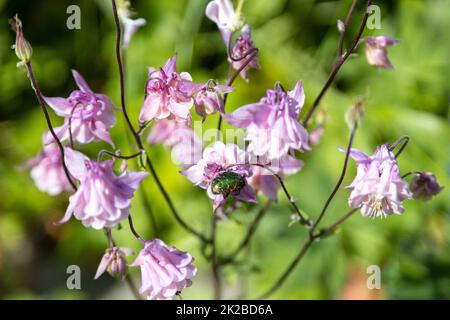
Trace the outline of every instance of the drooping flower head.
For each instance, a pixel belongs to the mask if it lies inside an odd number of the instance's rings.
[[[64,117],[64,125],[54,128],[57,135],[61,141],[70,140],[70,131],[73,140],[83,144],[101,140],[105,141],[111,145],[114,145],[110,136],[109,129],[113,127],[116,121],[115,108],[110,99],[106,95],[94,93],[89,87],[85,80],[76,70],[72,70],[72,74],[79,89],[72,92],[68,98],[52,97],[44,97],[46,103],[55,111],[58,116]],[[53,138],[49,133],[46,138],[46,143],[53,143]]]
[[[127,264],[126,257],[132,254],[132,250],[128,248],[120,248],[115,246],[113,247],[107,248],[98,267],[94,280],[98,279],[106,270],[112,277],[124,279],[127,274],[128,268]]]
[[[192,83],[192,77],[186,72],[178,73],[176,69],[176,55],[169,59],[163,68],[158,71],[154,68],[150,67],[148,71],[149,77],[146,86],[146,97],[140,113],[139,120],[142,123],[155,119],[159,120],[166,119],[175,120],[179,122],[190,122],[191,117],[189,112],[194,103],[193,96],[198,86]]]
[[[239,6],[237,11],[235,11],[232,2],[229,0],[214,0],[209,2],[206,8],[206,16],[217,25],[227,48],[230,40],[231,35],[242,27],[242,19],[241,15],[242,5],[242,0]]]
[[[395,44],[400,41],[389,36],[377,36],[375,37],[368,37],[366,40],[365,51],[367,60],[370,65],[381,68],[388,69],[392,69],[394,68],[390,61],[388,57],[387,51],[387,47]]]
[[[245,152],[240,149],[234,144],[225,144],[220,141],[216,141],[212,146],[205,149],[201,160],[190,168],[182,172],[191,182],[200,187],[207,190],[208,195],[213,201],[213,207],[214,211],[224,204],[228,197],[232,196],[239,200],[249,202],[257,202],[252,188],[248,184],[247,180],[252,174],[251,166],[248,163],[248,158]]]
[[[299,123],[298,118],[305,99],[304,92],[300,80],[293,90],[285,93],[281,88],[267,90],[267,95],[257,103],[241,107],[232,113],[223,115],[224,119],[234,126],[241,128],[246,128],[246,140],[250,141],[247,150],[257,156],[266,156],[269,160],[278,159],[284,156],[291,150],[295,150],[302,151],[311,149],[308,142],[308,134],[305,128]]]
[[[91,160],[80,152],[68,149],[65,156],[67,166],[70,172],[80,183],[77,191],[69,199],[70,203],[64,216],[60,223],[68,221],[72,215],[83,223],[84,226],[96,229],[101,229],[105,227],[112,227],[128,217],[132,199],[134,192],[138,187],[141,182],[148,174],[147,172],[134,172],[132,171],[122,172],[117,176],[114,171],[114,160],[101,161]]]
[[[185,288],[190,286],[192,282],[191,279],[196,275],[197,271],[196,267],[192,264],[194,260],[192,256],[187,252],[183,252],[174,247],[169,246],[159,239],[155,239],[150,241],[146,241],[144,248],[140,252],[131,266],[141,266],[141,284],[140,293],[146,295],[147,299],[160,299],[164,300],[171,299]]]
[[[31,168],[30,174],[39,190],[53,196],[62,193],[62,192],[71,190],[71,185],[65,173],[62,163],[60,148],[54,143],[44,146],[43,150],[36,156],[25,163],[22,168],[26,169]],[[65,148],[66,152],[69,148]]]
[[[164,119],[155,123],[152,128],[147,140],[149,144],[162,144],[167,147],[172,149],[172,160],[177,164],[184,168],[188,167],[198,162],[202,154],[202,141],[195,133],[192,128],[188,126],[186,122],[178,122],[171,120]]]
[[[246,25],[242,28],[240,36],[237,39],[232,48],[231,53],[234,59],[239,61],[235,61],[229,58],[230,63],[232,63],[234,69],[238,70],[245,64],[247,63],[247,60],[251,58],[251,60],[243,69],[240,74],[244,80],[248,80],[247,74],[247,70],[252,69],[258,69],[260,68],[257,55],[252,58],[252,53],[249,54],[250,50],[255,49],[251,35],[251,27],[248,25]]]
[[[430,172],[422,172],[415,175],[412,180],[410,184],[410,191],[411,189],[413,199],[424,200],[428,200],[439,193],[442,189],[438,183],[435,176]]]
[[[400,177],[397,161],[394,154],[390,151],[387,145],[382,145],[377,149],[373,155],[369,157],[364,153],[356,149],[352,149],[350,155],[357,163],[357,175],[351,184],[347,188],[352,190],[349,199],[349,205],[353,208],[361,208],[361,212],[363,216],[374,217],[382,217],[393,214],[401,214],[404,210],[402,201],[411,198],[408,188],[408,184]]]
[[[118,15],[120,20],[124,27],[124,33],[123,37],[122,46],[125,50],[127,48],[130,42],[132,37],[137,30],[141,27],[146,25],[146,20],[142,18],[135,19],[131,19],[132,13],[130,9],[130,2],[127,0],[117,0]]]
[[[198,114],[204,118],[208,115],[213,114],[217,112],[224,113],[224,99],[223,95],[232,91],[233,89],[232,87],[224,85],[216,84],[211,85],[209,81],[208,83],[203,85],[198,88],[198,91],[195,97],[195,109]]]

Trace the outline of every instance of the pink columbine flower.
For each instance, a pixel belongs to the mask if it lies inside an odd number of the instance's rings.
[[[61,159],[61,153],[59,147],[53,143],[48,145],[44,146],[43,150],[36,156],[25,163],[22,168],[26,169],[31,168],[30,174],[39,190],[53,196],[62,193],[62,192],[71,190],[71,185],[66,176]],[[67,147],[64,149],[67,151]]]
[[[365,51],[367,60],[370,65],[386,69],[392,69],[394,68],[389,59],[387,53],[386,47],[391,46],[399,42],[400,41],[389,36],[378,36],[374,37],[367,37],[366,42]]]
[[[146,20],[142,18],[135,19],[131,19],[132,13],[130,9],[130,2],[126,0],[121,0],[117,2],[118,11],[118,15],[120,20],[123,25],[124,29],[124,33],[123,37],[122,46],[125,50],[127,48],[135,32],[141,27],[146,25]]]
[[[199,85],[193,84],[191,75],[186,72],[178,73],[176,69],[176,55],[169,59],[163,68],[158,71],[154,68],[150,67],[148,70],[149,77],[146,86],[146,97],[140,113],[139,120],[142,123],[155,119],[160,120],[164,119],[175,120],[179,122],[190,122],[191,118],[190,113],[190,109],[194,103],[193,96]]]
[[[155,123],[152,128],[147,140],[149,144],[162,144],[167,147],[172,149],[172,160],[177,164],[184,168],[186,168],[196,163],[201,159],[202,151],[202,141],[195,133],[192,128],[188,126],[186,122],[176,122],[178,121],[164,119]]]
[[[80,152],[68,149],[65,155],[67,167],[72,175],[81,182],[78,189],[69,199],[70,203],[64,216],[60,223],[68,221],[72,215],[83,223],[84,226],[96,229],[101,229],[104,227],[112,227],[122,220],[128,217],[132,199],[134,192],[138,187],[141,182],[148,174],[147,172],[121,172],[119,176],[114,173],[114,160],[101,161],[91,160]]]
[[[215,211],[224,204],[228,197],[232,196],[239,200],[249,202],[256,202],[256,198],[252,189],[248,184],[247,180],[252,174],[251,166],[248,163],[248,158],[245,152],[234,144],[225,144],[220,141],[216,141],[213,146],[205,149],[203,153],[203,158],[190,168],[182,172],[191,182],[200,187],[207,190],[208,195],[213,201],[213,209]]]
[[[253,42],[251,35],[251,28],[249,25],[245,25],[242,29],[240,34],[232,48],[231,53],[233,58],[239,61],[234,61],[229,58],[229,62],[232,63],[234,69],[238,70],[245,64],[246,64],[248,59],[250,59],[252,54],[248,54],[251,50],[255,48]],[[243,69],[240,74],[244,80],[248,81],[247,70],[252,69],[258,69],[260,68],[257,54]],[[247,54],[246,58],[243,57]]]
[[[401,214],[404,210],[402,203],[403,200],[411,198],[408,188],[408,184],[400,177],[397,161],[393,153],[389,149],[387,145],[382,145],[377,149],[373,155],[369,157],[364,153],[356,149],[352,149],[350,155],[357,163],[357,175],[351,184],[347,188],[352,190],[349,200],[350,207],[355,208],[361,208],[361,212],[363,216],[376,217],[394,214]],[[342,148],[341,152],[346,152]]]
[[[126,257],[132,254],[132,250],[128,248],[120,248],[115,246],[113,247],[107,248],[98,267],[97,271],[95,275],[94,280],[98,279],[106,270],[112,277],[124,279],[127,274],[128,268],[127,264]]]
[[[197,113],[205,119],[207,115],[213,114],[217,112],[224,113],[224,94],[231,92],[234,89],[230,86],[222,85],[218,84],[210,85],[210,82],[199,87],[197,94],[194,101],[195,105],[195,109]]]
[[[192,256],[187,252],[183,252],[174,247],[169,246],[159,239],[155,239],[150,241],[146,241],[144,248],[140,252],[131,266],[141,266],[141,283],[140,293],[146,295],[148,299],[162,299],[164,300],[171,299],[185,288],[190,286],[192,282],[191,279],[196,275],[197,271],[196,267],[192,264],[194,260]]]
[[[225,45],[228,46],[232,33],[239,29],[242,25],[242,22],[239,11],[237,14],[235,11],[232,2],[229,0],[214,0],[209,2],[206,8],[206,16],[217,25],[224,41]]]
[[[299,123],[298,118],[304,103],[305,97],[301,82],[299,80],[293,90],[286,93],[282,89],[267,90],[267,96],[263,98],[257,103],[241,107],[232,113],[223,115],[224,119],[234,126],[241,128],[246,128],[246,140],[250,141],[247,151],[257,156],[266,156],[269,160],[282,158],[291,150],[305,151],[310,149],[308,141],[308,134],[305,128]]]
[[[55,111],[57,115],[64,117],[64,123],[61,127],[56,127],[55,131],[61,141],[70,140],[70,128],[73,140],[83,144],[89,143],[93,141],[103,140],[114,147],[110,134],[108,130],[113,127],[116,121],[115,108],[110,99],[106,95],[94,93],[89,87],[85,80],[76,70],[72,70],[72,74],[79,89],[72,92],[68,98],[52,97],[53,98],[46,97],[44,98],[47,104]],[[49,133],[46,138],[46,143],[53,143],[53,138]]]

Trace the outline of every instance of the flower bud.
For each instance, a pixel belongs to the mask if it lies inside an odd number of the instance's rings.
[[[229,86],[216,84],[212,86],[206,84],[200,89],[195,98],[195,106],[196,112],[204,118],[208,115],[218,112],[224,112],[224,94],[231,92],[233,88]]]
[[[364,114],[364,105],[362,101],[358,101],[347,111],[345,116],[346,120],[347,123],[350,128],[352,128],[356,125],[358,125],[362,118]]]
[[[339,19],[338,18],[337,24],[337,28],[340,33],[346,32],[345,31],[345,25],[343,21]]]
[[[112,247],[107,249],[106,249],[105,253],[100,263],[95,276],[94,279],[98,278],[106,271],[113,277],[122,279],[126,276],[128,269],[127,262],[125,257],[132,253],[131,249],[125,248]]]
[[[417,200],[430,200],[433,196],[438,194],[442,189],[439,185],[433,173],[427,172],[423,172],[415,175],[410,184],[410,189],[412,193],[413,198]]]
[[[23,34],[22,25],[21,21],[16,14],[14,18],[9,20],[10,26],[11,24],[12,29],[16,34],[16,39],[15,43],[12,48],[15,49],[16,56],[18,57],[20,61],[17,65],[18,67],[26,64],[31,60],[32,52],[32,48],[29,42],[25,38]]]

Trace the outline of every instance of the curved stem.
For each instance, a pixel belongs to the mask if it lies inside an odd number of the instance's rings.
[[[330,204],[340,187],[345,177],[346,172],[348,165],[348,163],[353,142],[355,133],[357,128],[356,121],[351,131],[349,140],[346,151],[344,163],[341,173],[341,174],[332,192],[326,201],[319,216],[310,231],[312,234],[314,231],[321,221],[324,215]]]
[[[239,75],[247,66],[259,52],[259,48],[252,48],[254,49],[249,57],[242,66],[238,69],[236,71],[232,76],[228,78],[226,85],[230,87]],[[219,117],[217,129],[218,133],[217,132],[218,138],[220,135],[221,128],[222,122],[222,117],[220,114]],[[227,101],[228,93],[227,93],[225,94],[224,95],[224,113],[225,111],[225,106]],[[232,68],[232,64],[230,64],[230,68]]]
[[[319,238],[323,235],[331,232],[335,230],[338,226],[344,222],[349,218],[357,211],[360,209],[358,208],[354,208],[351,210],[345,215],[336,221],[336,222],[329,226],[320,230],[319,234],[315,237]]]
[[[140,241],[140,242],[145,244],[145,239],[141,237],[134,227],[133,221],[130,213],[128,216],[128,220],[130,228],[130,229],[135,237],[136,237],[136,239]]]
[[[351,7],[346,17],[344,24],[344,28],[343,32],[341,32],[339,40],[338,49],[338,56],[342,56],[343,52],[343,46],[345,38],[345,34],[351,18],[356,8],[358,1],[359,0],[353,0]]]
[[[127,160],[135,158],[143,154],[140,152],[127,156],[120,155],[110,151],[106,150],[101,150],[98,155],[98,159],[103,159],[103,157],[105,154],[111,156],[111,157],[120,159]]]
[[[256,299],[258,300],[266,299],[270,296],[276,291],[278,290],[298,264],[302,259],[312,244],[314,240],[315,239],[309,238],[302,247],[298,254],[297,255],[293,260],[285,271],[281,276],[274,284],[272,287],[263,294]]]
[[[288,190],[283,181],[282,177],[275,172],[275,171],[268,167],[264,165],[256,163],[252,163],[249,165],[256,166],[257,166],[265,169],[269,171],[272,175],[276,177],[285,194],[286,197],[290,203],[293,208],[295,212],[298,216],[300,220],[299,221],[301,224],[306,226],[307,227],[311,227],[312,223],[308,218],[303,215],[295,202],[293,197],[290,194]]]
[[[394,149],[398,147],[397,146],[401,145],[400,148],[395,155],[395,158],[399,158],[398,157],[403,151],[406,147],[410,139],[408,136],[403,136],[398,139],[393,144],[389,146],[389,150],[391,151],[396,150]]]
[[[28,76],[31,82],[32,88],[34,91],[42,111],[44,115],[46,120],[47,126],[52,136],[57,144],[61,154],[61,160],[64,172],[70,184],[74,190],[77,190],[77,187],[75,183],[72,179],[65,163],[65,156],[64,147],[61,142],[54,130],[51,121],[46,105],[45,101],[39,87],[36,79],[33,72],[32,66],[30,61],[25,64]]]
[[[181,217],[175,207],[169,195],[162,184],[145,149],[138,133],[132,125],[127,112],[125,104],[125,97],[124,74],[121,56],[121,29],[115,0],[111,0],[113,9],[114,19],[117,31],[116,46],[116,57],[119,70],[120,82],[120,90],[123,113],[127,124],[134,138],[139,149],[146,153],[146,161],[152,175],[156,182],[158,187],[169,207],[176,219],[186,230],[205,242],[210,242],[210,240],[189,226],[187,224]]]
[[[402,175],[401,178],[403,179],[411,175],[412,174],[417,174],[415,175],[420,174],[423,172],[415,171],[411,171],[409,172],[408,172]]]
[[[230,263],[235,260],[235,259],[242,250],[246,248],[254,234],[259,224],[259,223],[267,212],[271,204],[271,200],[267,200],[263,207],[260,209],[258,213],[249,227],[245,236],[239,245],[233,252],[219,262],[223,265]]]
[[[330,232],[337,228],[338,226],[352,216],[359,208],[354,208],[341,218],[331,225],[321,230],[321,232],[314,234],[310,233],[308,239],[301,248],[288,267],[272,286],[264,293],[257,298],[259,299],[266,299],[274,293],[281,287],[292,272],[303,258],[316,239],[318,239],[325,234]]]
[[[367,21],[368,16],[368,12],[367,8],[372,4],[372,0],[367,0],[367,7],[358,33],[350,47],[345,53],[337,58],[329,76],[325,84],[317,97],[314,101],[312,106],[309,110],[302,122],[303,126],[306,127],[313,114],[317,108],[326,92],[329,88],[333,82],[338,72],[344,63],[359,43]]]

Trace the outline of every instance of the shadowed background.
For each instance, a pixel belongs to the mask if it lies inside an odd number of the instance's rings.
[[[125,285],[105,275],[95,282],[93,276],[107,244],[102,232],[84,228],[75,218],[61,226],[54,226],[66,210],[68,194],[52,197],[38,191],[28,173],[16,168],[41,150],[41,136],[46,127],[24,70],[16,68],[17,59],[10,48],[14,41],[14,35],[7,25],[7,19],[18,13],[23,22],[25,35],[34,48],[33,65],[42,90],[46,96],[67,96],[76,88],[69,69],[77,69],[86,79],[94,91],[108,94],[116,105],[120,104],[119,82],[114,50],[116,36],[110,1],[52,1],[0,0],[0,299],[131,298]],[[396,70],[391,71],[377,70],[367,65],[362,49],[344,65],[333,88],[326,94],[320,108],[327,113],[326,130],[320,144],[300,157],[306,162],[301,172],[287,179],[287,184],[302,210],[315,218],[338,178],[344,158],[336,146],[346,146],[348,135],[343,113],[358,99],[363,98],[367,107],[365,118],[357,133],[354,146],[371,154],[377,145],[392,142],[402,135],[410,135],[411,141],[399,160],[402,173],[414,170],[433,171],[442,185],[449,186],[449,87],[450,13],[448,0],[427,1],[405,0],[401,1],[373,1],[381,6],[382,30],[366,30],[365,35],[388,34],[401,40],[388,51]],[[272,297],[291,299],[384,298],[450,299],[449,192],[447,187],[440,195],[428,202],[406,201],[404,215],[373,220],[356,215],[345,223],[338,234],[314,246],[283,287]],[[339,35],[336,29],[337,18],[343,19],[352,1],[274,0],[270,1],[246,0],[244,7],[246,22],[252,25],[255,45],[260,49],[261,70],[250,70],[250,83],[238,79],[227,105],[227,111],[258,100],[279,80],[287,88],[292,88],[297,80],[302,79],[306,95],[305,108],[309,108],[325,81],[334,59]],[[161,1],[132,1],[138,16],[147,19],[147,26],[139,30],[131,42],[126,58],[128,108],[135,125],[142,102],[147,66],[162,66],[174,53],[178,53],[178,70],[190,72],[195,82],[206,82],[210,77],[224,81],[227,71],[225,47],[215,25],[204,16],[207,0]],[[249,250],[241,256],[238,264],[223,269],[227,298],[255,297],[274,282],[297,252],[308,233],[297,225],[288,228],[291,212],[285,197],[279,192],[280,201],[273,205],[257,231]],[[152,178],[148,177],[143,184],[148,204],[143,201],[143,192],[137,192],[131,210],[138,230],[149,239],[155,236],[155,225],[151,223],[149,207],[155,217],[158,237],[194,255],[199,272],[192,286],[183,292],[183,299],[212,297],[211,269],[200,253],[198,241],[177,225],[158,191]],[[148,148],[149,152],[162,179],[181,214],[191,225],[205,233],[209,232],[212,209],[205,192],[192,186],[171,161],[170,152],[162,146]],[[263,202],[254,207],[247,206],[237,212],[231,220],[219,224],[219,252],[225,253],[238,244],[241,236]],[[349,192],[343,189],[338,193],[322,224],[329,224],[348,211],[347,200]],[[114,141],[124,154],[135,151],[119,113],[118,122],[112,131]],[[73,264],[80,265],[82,272],[81,290],[67,290],[66,285],[66,267]],[[366,290],[366,267],[379,264],[381,270],[382,290]],[[66,29],[66,7],[75,3],[81,7],[81,30]],[[140,251],[140,245],[131,235],[127,224],[113,233],[118,244]],[[92,156],[108,145],[95,143],[81,149]],[[349,33],[353,35],[359,26],[363,6],[355,14]],[[348,185],[355,175],[355,167],[352,161],[344,185]],[[216,127],[216,115],[206,119],[205,128]],[[131,267],[131,274],[138,280],[140,270]],[[52,117],[56,126],[62,123],[60,118]]]

